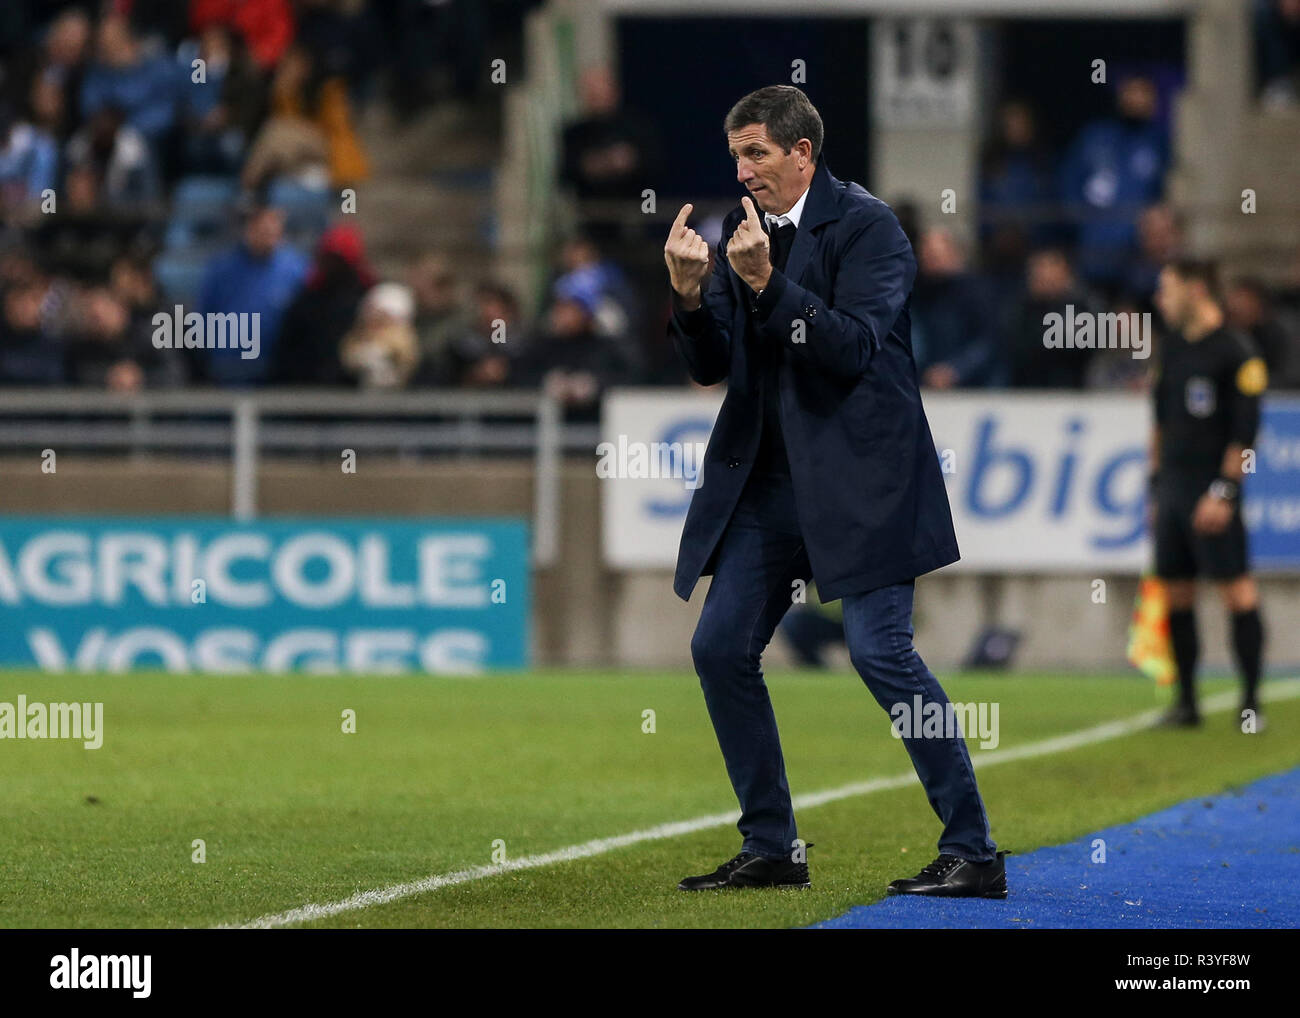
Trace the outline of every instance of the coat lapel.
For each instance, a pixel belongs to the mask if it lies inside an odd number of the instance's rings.
[[[819,162],[809,188],[809,192],[784,272],[791,281],[799,283],[817,245],[817,238],[812,234],[815,228],[839,218],[836,181],[831,174],[823,156]]]
[[[831,174],[823,156],[816,169],[784,273],[793,282],[799,282],[819,243],[813,229],[840,218],[838,203],[839,182]],[[751,367],[749,353],[750,346],[754,339],[748,325],[747,301],[750,295],[746,285],[733,270],[729,275],[736,301],[733,322],[734,334],[744,337],[742,342],[733,345],[733,355],[737,377],[747,377],[747,368]]]

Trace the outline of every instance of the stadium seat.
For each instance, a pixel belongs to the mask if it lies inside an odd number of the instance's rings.
[[[167,250],[181,250],[200,245],[209,246],[227,239],[231,234],[232,212],[238,200],[239,186],[235,178],[212,176],[191,176],[179,180],[173,195],[171,213],[164,240]]]
[[[295,180],[277,177],[268,187],[267,204],[284,211],[286,217],[285,234],[287,240],[305,250],[312,250],[320,236],[327,227],[332,209],[330,191],[309,187]]]
[[[198,246],[188,249],[163,251],[154,261],[153,270],[159,288],[168,301],[185,304],[196,302],[206,267],[219,249],[208,246]]]

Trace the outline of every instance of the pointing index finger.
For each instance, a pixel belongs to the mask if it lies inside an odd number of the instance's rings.
[[[753,201],[748,195],[741,198],[744,207],[747,221],[753,226],[761,227]]]
[[[679,212],[673,224],[672,228],[674,232],[680,232],[685,229],[687,219],[693,208],[692,203],[685,203]]]

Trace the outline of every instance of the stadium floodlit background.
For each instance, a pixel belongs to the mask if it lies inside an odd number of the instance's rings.
[[[0,742],[0,873],[33,893],[0,901],[6,927],[335,923],[367,925],[808,925],[869,902],[930,848],[934,819],[904,775],[908,762],[834,639],[834,608],[798,605],[766,656],[796,794],[833,790],[800,819],[818,844],[812,893],[771,902],[678,900],[676,879],[733,847],[732,802],[689,656],[701,593],[688,606],[671,594],[671,572],[691,487],[680,477],[639,476],[628,448],[705,442],[722,394],[691,385],[668,340],[663,238],[682,202],[713,237],[740,196],[720,126],[736,98],[767,83],[798,83],[824,116],[828,166],[893,205],[920,262],[912,305],[916,362],[964,560],[917,583],[916,644],[956,698],[1001,703],[1001,734],[984,783],[997,841],[1027,854],[1297,767],[1299,710],[1287,691],[1257,739],[1235,733],[1224,613],[1208,594],[1200,614],[1206,688],[1222,709],[1202,732],[1153,734],[1140,719],[1168,696],[1125,661],[1135,594],[1150,555],[1144,521],[1150,378],[1163,324],[1151,314],[1155,351],[1044,349],[1043,315],[1061,310],[1149,314],[1156,273],[1178,252],[1220,260],[1229,321],[1257,341],[1270,373],[1247,515],[1268,637],[1269,686],[1285,692],[1299,664],[1300,452],[1300,4],[1291,0],[822,0],[802,5],[761,0],[114,0],[98,3],[10,1],[0,18],[0,700],[102,701],[104,746]],[[158,318],[258,314],[258,353],[157,347]],[[1111,914],[1088,900],[1038,923],[1096,910],[1097,924],[1231,924],[1243,918],[1193,900]],[[1293,897],[1256,922],[1295,925],[1300,906]],[[1001,921],[985,907],[952,924]],[[670,837],[655,825],[698,819]]]

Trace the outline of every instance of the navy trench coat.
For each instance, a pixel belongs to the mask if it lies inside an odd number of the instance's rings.
[[[673,591],[688,601],[701,575],[712,574],[714,555],[756,458],[762,418],[761,345],[779,345],[779,410],[804,542],[821,599],[828,601],[904,581],[958,560],[959,553],[942,472],[919,394],[910,338],[909,298],[917,267],[911,246],[889,206],[855,183],[838,181],[819,160],[784,272],[774,270],[761,299],[733,272],[725,257],[726,243],[745,215],[739,206],[725,218],[714,271],[695,312],[674,311],[668,330],[693,379],[704,386],[727,381],[727,392],[705,453],[701,484],[693,493],[680,544]]]

